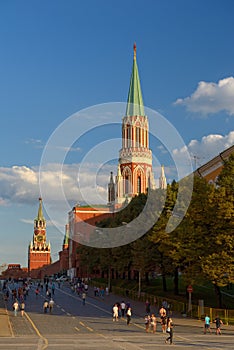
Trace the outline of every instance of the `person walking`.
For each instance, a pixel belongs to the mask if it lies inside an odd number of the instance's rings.
[[[207,332],[208,330],[210,334],[211,333],[210,322],[210,317],[207,315],[205,315],[204,326],[204,334],[208,333]]]
[[[82,296],[83,305],[85,305],[86,299],[86,293],[84,292],[83,291]]]
[[[216,330],[215,334],[217,335],[221,335],[221,326],[223,323],[221,319],[220,319],[218,315],[217,314],[215,319],[214,322],[216,325]]]
[[[145,304],[145,308],[146,314],[150,314],[150,302],[147,300]]]
[[[113,321],[118,321],[118,317],[119,315],[118,310],[119,312],[118,307],[117,303],[116,305],[115,303],[112,310],[113,312]]]
[[[173,327],[174,327],[172,319],[169,317],[167,317],[166,328],[166,332],[170,335],[168,336],[170,337],[166,338],[165,343],[168,343],[170,340],[170,344],[174,343],[173,342]]]
[[[126,305],[124,301],[122,301],[120,305],[121,309],[121,318],[124,318],[125,314]]]
[[[151,324],[151,328],[154,334],[155,332],[156,334],[157,321],[156,316],[153,314],[152,313],[150,320]]]
[[[19,309],[19,304],[16,298],[13,304],[14,316],[17,316],[17,313]]]
[[[53,281],[52,286],[51,290],[52,288],[52,295],[56,294],[55,293],[55,283]]]
[[[45,300],[43,306],[44,313],[47,313],[47,310],[49,305],[47,300]]]
[[[166,333],[166,325],[167,319],[166,312],[165,312],[161,315],[160,319],[161,317],[161,322],[162,332],[165,333]]]
[[[22,318],[24,316],[25,308],[25,303],[26,302],[22,301],[20,306],[21,314]]]
[[[145,320],[145,329],[146,333],[148,333],[151,319],[149,315],[147,315],[149,314],[145,315],[144,322]]]
[[[51,298],[51,288],[50,290],[49,286],[46,292],[46,296],[49,298]]]
[[[129,325],[131,320],[132,312],[132,311],[131,307],[129,307],[126,312],[127,321],[127,325]]]
[[[51,298],[49,302],[49,311],[51,315],[54,305],[54,302],[52,298]]]

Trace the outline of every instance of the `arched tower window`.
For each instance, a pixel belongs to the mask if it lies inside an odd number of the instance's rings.
[[[131,147],[131,128],[129,124],[127,126],[127,136],[126,134],[127,140],[127,146],[128,148]]]
[[[141,192],[141,178],[139,175],[137,178],[137,193],[140,194]]]
[[[140,147],[141,139],[141,128],[140,127],[136,127],[136,146],[139,147]]]
[[[128,194],[129,192],[129,179],[128,174],[125,178],[125,194]]]

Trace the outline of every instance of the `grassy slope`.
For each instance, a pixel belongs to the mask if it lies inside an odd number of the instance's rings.
[[[152,295],[164,297],[182,302],[186,302],[186,286],[181,277],[179,283],[179,290],[180,292],[178,296],[175,296],[173,290],[174,287],[173,282],[173,278],[167,278],[167,285],[168,291],[163,293],[162,286],[162,280],[160,276],[155,279],[151,280],[148,285],[142,281],[141,291]],[[198,299],[203,299],[205,306],[213,307],[217,307],[217,299],[214,290],[213,285],[206,282],[204,282],[201,285],[193,286],[192,301],[193,304],[198,304]],[[230,309],[234,309],[234,285],[231,290],[226,287],[220,289],[226,294],[223,294],[223,303],[226,308]],[[136,280],[134,281],[122,280],[112,280],[111,283],[114,286],[122,287],[125,291],[127,289],[131,290],[138,291],[138,281]],[[107,284],[107,280],[103,279],[98,279],[97,281]],[[227,294],[232,296],[225,295]]]

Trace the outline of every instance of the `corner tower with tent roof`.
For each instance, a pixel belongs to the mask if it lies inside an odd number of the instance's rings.
[[[42,204],[42,198],[39,198],[39,205],[38,214],[34,221],[34,230],[33,239],[30,243],[28,253],[28,268],[29,276],[36,278],[40,278],[40,268],[47,265],[51,264],[51,250],[50,243],[47,243],[46,236],[46,221],[43,215]]]

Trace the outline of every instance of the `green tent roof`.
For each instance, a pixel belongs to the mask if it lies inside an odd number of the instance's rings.
[[[126,112],[126,116],[145,116],[143,100],[141,90],[140,82],[137,63],[136,58],[136,46],[134,43],[134,55],[132,72],[130,82],[127,104]]]

